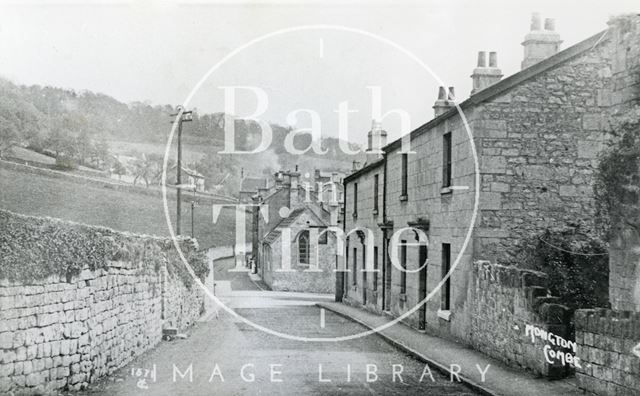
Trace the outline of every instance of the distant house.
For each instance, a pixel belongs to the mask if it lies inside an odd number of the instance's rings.
[[[181,165],[182,174],[181,172],[181,184],[196,185],[196,191],[205,192],[205,177],[200,173],[190,168]],[[174,165],[168,169],[167,172],[166,185],[177,185],[177,165]],[[160,183],[160,179],[162,176],[162,172],[158,177],[158,183]]]

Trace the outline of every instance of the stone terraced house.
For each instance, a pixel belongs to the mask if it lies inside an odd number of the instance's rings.
[[[561,39],[555,31],[554,21],[534,15],[530,32],[525,36],[522,70],[504,79],[498,66],[496,53],[479,53],[477,67],[472,71],[473,89],[469,98],[457,102],[464,115],[464,120],[453,103],[453,88],[441,88],[434,106],[435,118],[408,134],[411,153],[404,152],[401,139],[385,144],[381,127],[375,123],[371,131],[369,149],[372,154],[381,146],[380,156],[371,155],[363,167],[345,178],[344,230],[349,236],[346,242],[343,266],[349,271],[339,275],[336,298],[348,304],[397,317],[409,312],[442,282],[442,286],[423,306],[409,314],[403,321],[413,327],[473,346],[484,321],[495,321],[473,307],[481,292],[473,278],[475,261],[484,260],[517,266],[516,254],[524,241],[550,227],[574,223],[593,226],[595,210],[593,176],[598,164],[598,158],[618,120],[637,114],[640,102],[640,15],[630,15],[612,18],[608,28],[560,52]],[[389,243],[394,233],[406,227],[420,229],[428,235],[428,245],[416,243],[416,231],[398,233],[399,240],[411,243],[396,252],[399,264],[410,272],[401,272],[390,261]],[[361,271],[370,252],[376,273]],[[477,215],[473,224],[476,192],[479,196]],[[471,144],[477,153],[478,175]],[[444,277],[454,267],[449,278]]]

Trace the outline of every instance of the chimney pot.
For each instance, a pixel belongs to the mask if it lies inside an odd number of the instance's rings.
[[[478,51],[477,67],[486,67],[486,52],[482,51]]]
[[[497,52],[490,52],[489,55],[489,67],[496,68],[497,68]]]
[[[546,18],[545,20],[545,24],[544,26],[545,30],[550,31],[555,31],[555,20],[552,18]]]
[[[531,19],[531,31],[537,31],[541,30],[541,18],[539,13],[533,13]]]
[[[454,87],[449,87],[448,96],[447,100],[455,101],[455,91]]]
[[[524,51],[524,58],[521,64],[522,69],[527,68],[557,53],[562,42],[561,38],[555,30],[555,20],[551,18],[545,18],[543,31],[540,26],[540,14],[534,13],[532,19],[531,31],[526,35],[523,43]]]
[[[444,86],[440,86],[438,92],[438,97],[433,106],[434,112],[434,117],[437,117],[446,112],[452,106],[448,101],[448,96],[446,88]]]
[[[380,132],[382,129],[381,122],[378,121],[374,119],[372,121],[372,131],[375,132]]]
[[[488,87],[499,81],[502,77],[502,72],[497,66],[497,53],[493,51],[489,53],[489,68],[486,64],[486,52],[482,51],[478,53],[479,58],[478,61],[478,67],[475,68],[471,76],[472,80],[472,86],[471,95]]]

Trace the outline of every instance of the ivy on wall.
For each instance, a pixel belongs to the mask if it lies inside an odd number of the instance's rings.
[[[640,194],[640,124],[636,118],[621,122],[615,130],[614,138],[608,149],[602,155],[596,177],[596,182],[594,188],[596,196],[598,222],[601,226],[601,232],[609,239],[611,224],[622,220],[626,221],[631,218],[640,215],[638,205]]]
[[[119,232],[106,228],[89,226],[48,218],[42,218],[19,215],[0,209],[0,278],[27,284],[53,275],[69,281],[84,268],[92,270],[105,269],[114,261],[132,263],[139,271],[148,272],[152,271],[157,272],[165,265],[171,273],[177,272],[184,284],[188,287],[192,285],[193,279],[178,256],[170,239],[137,235]],[[204,279],[209,271],[208,264],[203,252],[197,251],[197,241],[190,239],[180,241],[183,252],[199,279]]]
[[[560,229],[548,229],[531,239],[521,253],[521,257],[526,267],[546,273],[548,277],[548,287],[552,295],[560,298],[560,302],[572,311],[581,308],[607,307],[609,303],[608,298],[608,281],[609,273],[607,244],[594,234],[582,231],[579,227],[567,227]]]

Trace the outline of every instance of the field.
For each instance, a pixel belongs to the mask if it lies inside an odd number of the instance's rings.
[[[169,235],[161,197],[116,190],[93,185],[87,185],[70,180],[48,177],[4,168],[0,168],[0,208],[23,214],[54,217],[87,224],[104,226],[118,230],[129,231],[136,233],[163,236]],[[195,236],[201,248],[233,244],[235,237],[235,212],[233,208],[223,209],[215,225],[212,221],[212,211],[211,204],[203,204],[194,207]],[[191,206],[189,202],[182,202],[182,234],[191,235]],[[176,200],[168,200],[170,214],[175,215]]]

